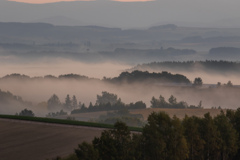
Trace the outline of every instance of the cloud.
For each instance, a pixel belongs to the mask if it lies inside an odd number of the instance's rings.
[[[51,74],[55,76],[57,76],[63,74],[67,74],[71,73],[83,75],[93,78],[103,78],[104,76],[109,77],[113,77],[117,76],[123,71],[131,67],[131,66],[123,64],[119,64],[110,62],[100,63],[85,63],[66,59],[60,58],[44,58],[34,61],[28,61],[30,62],[22,61],[20,60],[15,57],[7,56],[0,56],[0,65],[2,72],[0,73],[0,77],[4,76],[8,74],[15,73],[25,74],[31,76],[31,77],[36,76],[42,76]]]

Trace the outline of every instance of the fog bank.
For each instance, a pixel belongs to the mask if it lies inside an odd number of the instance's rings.
[[[104,76],[107,77],[113,77],[117,76],[123,71],[131,67],[130,66],[130,65],[123,64],[110,62],[100,63],[86,63],[72,60],[68,59],[58,58],[43,58],[39,60],[27,61],[28,62],[24,61],[18,59],[18,58],[11,56],[2,56],[4,57],[0,57],[1,61],[0,66],[1,67],[1,71],[0,76],[2,77],[8,74],[17,73],[24,74],[32,77],[39,76],[51,75],[58,76],[62,74],[74,73],[75,74],[84,75],[93,78],[98,78],[102,79]]]

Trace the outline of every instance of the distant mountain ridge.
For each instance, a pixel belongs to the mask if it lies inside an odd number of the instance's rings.
[[[171,60],[180,61],[193,60],[196,56],[196,60],[209,59],[220,59],[235,60],[240,58],[239,54],[233,54],[223,53],[221,57],[219,57],[220,53],[214,54],[207,54],[210,49],[214,47],[222,46],[223,43],[230,47],[236,47],[240,42],[240,29],[199,28],[191,27],[182,27],[172,24],[154,26],[147,29],[125,29],[92,25],[84,26],[64,26],[54,25],[47,23],[31,23],[9,22],[0,22],[0,49],[2,50],[1,55],[6,56],[10,56],[11,55],[24,58],[55,57],[61,57],[84,61],[108,61],[106,60],[120,61],[130,63],[143,63],[155,61],[167,61]],[[191,47],[195,45],[196,48],[206,45],[206,44],[210,46],[206,46],[206,54],[199,54],[197,49]]]
[[[220,5],[215,8],[216,0],[214,0],[206,5],[212,9],[208,10],[204,1],[196,3],[190,0],[178,1],[173,2],[166,0],[160,0],[144,2],[131,2],[131,3],[106,0],[86,1],[61,2],[45,4],[31,4],[0,0],[0,21],[5,22],[15,21],[16,22],[35,22],[41,20],[41,22],[49,22],[50,18],[54,24],[62,25],[66,25],[66,22],[69,26],[78,25],[80,21],[82,25],[98,25],[111,27],[130,28],[147,28],[155,24],[159,24],[173,23],[178,25],[193,24],[192,26],[199,26],[203,27],[216,25],[215,26],[222,25],[225,21],[221,21],[221,19],[229,19],[229,17],[236,17],[236,11],[238,10],[239,2],[235,5],[224,1],[216,2]],[[226,26],[234,27],[240,27],[240,22],[234,21],[230,21]],[[231,8],[226,12],[224,13],[221,11],[227,8]],[[195,12],[196,9],[200,10],[204,10],[204,12]],[[58,18],[60,17],[67,17],[65,18]],[[189,4],[187,5],[181,5],[183,4]],[[200,17],[197,19],[194,17]]]
[[[39,19],[32,21],[34,23],[40,22],[44,23],[48,23],[53,25],[64,26],[82,26],[82,22],[81,22],[78,20],[63,16],[52,16],[54,17],[50,17]]]
[[[121,29],[117,28],[112,28],[93,26],[75,26],[77,27],[71,26],[55,26],[51,24],[47,23],[30,23],[10,22],[0,22],[0,35],[3,36],[12,36],[17,37],[15,36],[28,37],[34,37],[38,36],[43,37],[43,36],[61,38],[62,35],[66,40],[67,37],[71,38],[72,36],[73,38],[80,35],[83,36],[92,36],[98,32],[104,32],[121,31]]]

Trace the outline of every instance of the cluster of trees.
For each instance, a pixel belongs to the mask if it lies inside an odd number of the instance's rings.
[[[151,102],[150,100],[151,104],[151,108],[177,108],[175,109],[180,108],[193,108],[191,109],[200,108],[204,108],[202,107],[202,103],[201,100],[197,106],[192,105],[188,105],[187,103],[183,101],[177,102],[176,96],[175,98],[172,94],[169,98],[168,101],[168,103],[165,99],[161,94],[158,99],[153,96]]]
[[[58,111],[60,112],[51,112],[46,115],[46,117],[53,118],[54,117],[61,116],[68,115],[66,111],[65,113],[63,110]]]
[[[196,77],[198,78],[195,78],[193,83],[192,86],[195,87],[202,87],[203,83],[202,78],[200,77]],[[221,84],[221,82],[217,82],[216,86],[217,88],[226,87],[228,88],[233,87],[233,83],[230,81],[226,82],[228,83]],[[212,87],[211,85],[210,88]]]
[[[146,71],[145,72],[136,70],[132,72],[123,72],[117,77],[110,79],[104,79],[107,81],[121,83],[125,82],[129,83],[140,82],[149,82],[166,83],[178,83],[189,84],[191,83],[189,79],[185,76],[180,74],[172,74],[168,72],[164,71],[160,73],[150,73]]]
[[[221,82],[218,82],[217,84],[217,88],[224,87],[233,87],[233,83],[230,81],[226,82],[228,83],[222,85]]]
[[[196,87],[201,87],[203,83],[202,79],[199,77],[198,77],[194,79],[193,86]]]
[[[34,117],[35,115],[32,110],[25,109],[20,112],[15,114],[18,116],[25,116]]]
[[[221,72],[221,74],[226,73],[231,73],[233,72],[238,74],[238,72],[240,68],[240,63],[238,62],[227,61],[219,60],[221,61],[211,60],[208,60],[204,61],[182,61],[184,62],[178,61],[171,61],[159,62],[155,62],[139,65],[133,68],[132,70],[149,70],[160,71],[165,70],[170,71],[174,70],[175,71],[191,71],[204,70],[202,71],[213,73],[211,72],[217,73]]]
[[[73,80],[90,80],[90,78],[86,76],[75,74],[71,74],[73,73],[69,74],[59,75],[58,77],[51,75],[47,75],[43,77],[31,77],[27,75],[15,73],[9,75],[7,75],[1,78],[0,79],[6,80],[10,79],[21,80],[35,80],[37,79],[42,80],[46,79],[44,80],[56,80],[56,79],[60,80],[64,79]]]
[[[81,107],[81,103],[78,104],[77,100],[75,95],[73,95],[71,99],[69,95],[67,95],[65,99],[65,103],[62,104],[60,101],[59,97],[55,94],[53,94],[49,99],[47,102],[47,107],[49,111],[58,111],[63,109],[67,111],[72,111],[74,109],[79,107],[79,104]]]
[[[80,144],[76,150],[75,148],[75,156],[80,160],[84,160],[89,159],[94,160],[105,159],[126,160],[124,159],[153,160],[194,160],[198,159],[213,160],[238,160],[240,157],[240,108],[236,111],[228,110],[224,114],[223,110],[220,114],[213,118],[209,113],[205,114],[203,118],[193,116],[191,117],[186,116],[182,121],[175,116],[172,118],[164,112],[158,112],[160,113],[153,112],[148,118],[148,123],[143,128],[143,133],[131,134],[127,127],[124,123],[120,122],[115,123],[113,130],[107,130],[103,131],[100,137],[95,137],[91,143],[84,142]]]
[[[71,111],[71,114],[88,112],[105,111],[116,110],[120,110],[125,108],[130,109],[142,109],[146,108],[146,104],[141,101],[135,102],[137,103],[124,104],[121,100],[116,94],[109,93],[109,92],[104,91],[103,90],[102,95],[97,95],[97,99],[95,105],[94,105],[90,102],[89,106],[87,108],[86,105],[84,103],[78,102],[76,96],[74,95],[73,94],[72,98],[68,95],[66,96],[64,104],[63,102],[62,104],[59,98],[56,94],[53,94],[49,99],[47,103],[47,106],[48,110],[52,112],[51,115],[55,115],[59,113],[54,113],[54,112],[62,110],[67,111]]]
[[[103,90],[102,95],[97,95],[97,99],[95,104],[94,106],[91,102],[88,107],[88,108],[84,105],[86,104],[82,104],[81,108],[73,110],[71,113],[72,114],[88,112],[105,111],[115,110],[130,109],[144,109],[146,108],[146,104],[141,101],[135,102],[137,103],[124,104],[121,100],[116,94],[109,93],[109,92],[104,91]]]

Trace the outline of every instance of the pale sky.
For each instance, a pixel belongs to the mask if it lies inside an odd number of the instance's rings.
[[[92,1],[90,0],[7,0],[9,1],[13,1],[20,2],[29,3],[36,4],[51,3],[65,1],[65,2],[69,1],[67,2],[72,1]],[[139,2],[150,1],[154,1],[152,0],[113,0],[113,1],[128,2]]]
[[[7,0],[10,1],[22,2],[26,3],[39,4],[46,3],[50,3],[64,1],[78,1],[76,0]]]
[[[109,27],[117,27],[125,29],[128,28],[148,28],[149,26],[153,26],[165,24],[175,24],[179,26],[206,27],[225,27],[236,28],[240,27],[240,12],[239,8],[240,4],[240,0],[153,0],[147,3],[125,3],[126,1],[130,2],[137,1],[150,1],[152,0],[84,0],[87,1],[94,1],[100,3],[83,3],[79,4],[73,3],[66,3],[33,5],[13,3],[5,3],[7,0],[0,0],[0,22],[39,22],[52,23],[56,21],[56,25],[95,25]],[[10,1],[15,1],[29,3],[50,3],[64,1],[85,1],[83,0],[8,0]],[[120,1],[124,3],[116,3],[112,1]]]

